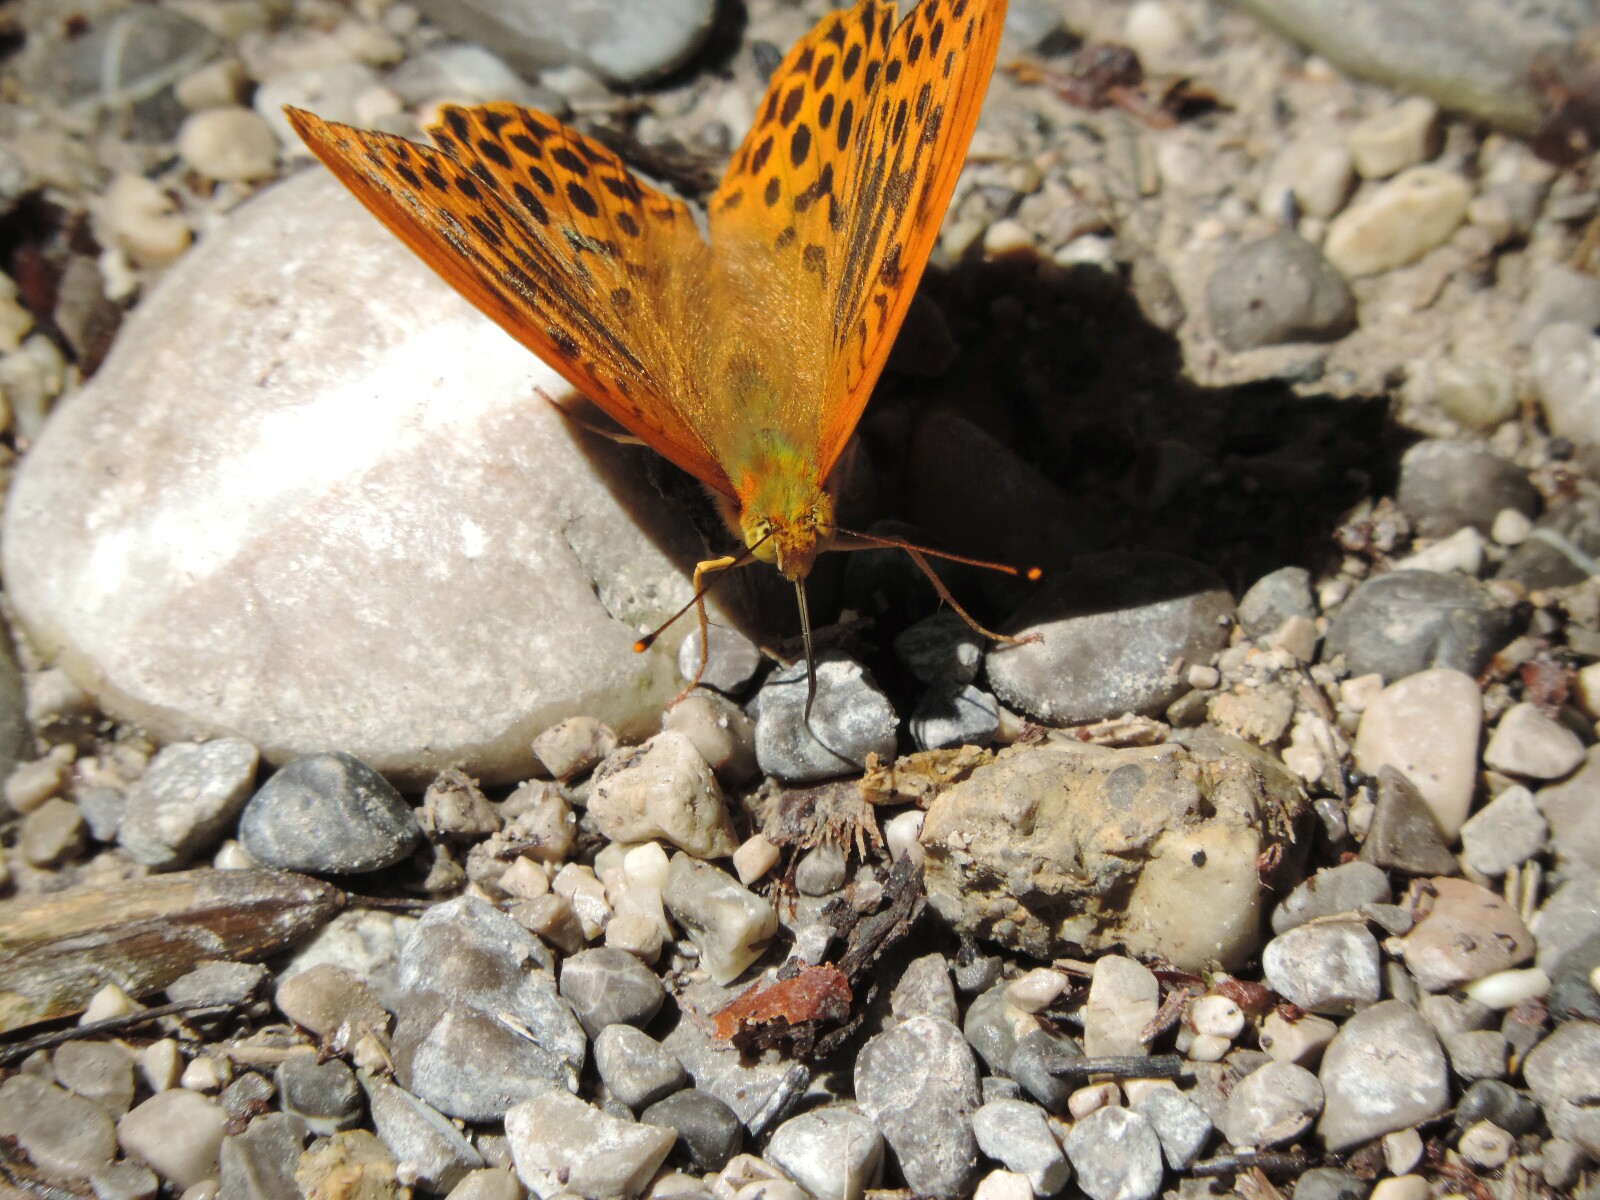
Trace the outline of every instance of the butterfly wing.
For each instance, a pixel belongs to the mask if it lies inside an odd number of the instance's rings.
[[[818,478],[826,478],[845,446],[878,379],[930,254],[961,168],[995,61],[1005,16],[1006,0],[923,0],[898,24],[894,0],[860,0],[852,9],[831,14],[794,47],[776,72],[755,124],[733,159],[727,177],[710,201],[711,240],[720,262],[735,260],[749,276],[786,280],[793,312],[772,323],[815,342],[792,351],[799,364],[820,359],[819,376],[782,421],[793,441],[806,443],[816,453]]]
[[[693,391],[692,367],[684,349],[696,340],[689,322],[703,313],[709,251],[684,203],[641,182],[603,145],[541,113],[504,103],[472,108],[446,107],[430,132],[437,150],[386,134],[362,131],[291,108],[288,119],[308,146],[361,202],[463,296],[557,371],[617,422],[714,490],[732,494],[723,470],[677,402]]]

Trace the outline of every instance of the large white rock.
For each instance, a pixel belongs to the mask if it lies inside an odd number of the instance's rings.
[[[644,656],[631,643],[690,597],[685,568],[705,549],[685,518],[648,483],[645,452],[574,430],[536,392],[569,392],[543,364],[457,297],[320,169],[280,185],[249,204],[169,273],[127,322],[100,373],[58,409],[20,469],[6,515],[2,553],[5,581],[27,635],[113,712],[169,739],[243,735],[275,762],[312,750],[345,749],[401,780],[420,780],[450,762],[491,781],[530,774],[532,736],[563,717],[586,712],[630,737],[654,731],[662,703],[677,691],[676,646],[692,620]]]

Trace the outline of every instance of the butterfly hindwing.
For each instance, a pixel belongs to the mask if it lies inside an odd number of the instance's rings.
[[[719,464],[674,402],[689,384],[687,360],[681,350],[698,291],[704,287],[709,252],[685,204],[638,181],[609,149],[545,115],[504,103],[469,109],[447,106],[430,132],[438,149],[322,120],[306,111],[288,110],[294,128],[323,162],[391,230],[473,304],[539,356],[619,423],[707,485],[726,494],[730,488]]]

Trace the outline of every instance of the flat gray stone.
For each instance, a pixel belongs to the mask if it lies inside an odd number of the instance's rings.
[[[1337,1153],[1399,1129],[1409,1128],[1447,1109],[1450,1100],[1449,1077],[1445,1054],[1431,1028],[1416,1010],[1399,1000],[1385,1000],[1361,1011],[1346,1022],[1324,1053],[1319,1075],[1326,1101],[1317,1131],[1329,1150]]]

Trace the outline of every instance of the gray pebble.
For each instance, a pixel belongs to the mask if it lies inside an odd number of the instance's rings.
[[[895,1018],[904,1021],[916,1016],[936,1017],[955,1024],[960,1022],[959,1010],[948,963],[941,953],[931,953],[915,959],[906,966],[890,995],[890,1009]]]
[[[665,989],[659,977],[632,954],[608,946],[581,951],[563,962],[560,978],[560,993],[568,1001],[586,1031],[593,1037],[609,1025],[620,1023],[642,1025],[655,1015],[665,998]]]
[[[1360,584],[1332,616],[1322,650],[1326,660],[1343,653],[1351,676],[1376,673],[1392,682],[1432,667],[1450,667],[1475,677],[1509,638],[1509,615],[1494,603],[1482,587],[1461,575],[1402,570],[1379,575]]]
[[[860,664],[835,650],[818,656],[816,663],[816,693],[808,721],[806,715],[808,691],[807,669],[803,661],[772,673],[757,697],[756,754],[762,771],[790,783],[812,782],[861,771],[870,752],[887,761],[896,753],[896,716],[887,698]]]
[[[719,1172],[742,1147],[743,1129],[737,1114],[724,1102],[706,1092],[695,1089],[685,1089],[668,1096],[647,1107],[639,1116],[640,1123],[675,1130],[682,1146],[686,1149],[690,1167],[697,1172]]]
[[[155,1174],[142,1164],[129,1160],[123,1160],[106,1165],[90,1177],[90,1185],[96,1200],[154,1200],[160,1189],[160,1182]],[[284,1200],[299,1200],[297,1191],[284,1194]],[[239,1193],[247,1197],[249,1193]]]
[[[984,645],[979,635],[953,611],[942,609],[936,613],[909,626],[895,637],[893,646],[896,657],[923,684],[967,684],[974,680],[982,663]]]
[[[126,1112],[131,1106],[134,1094],[133,1055],[122,1043],[109,1041],[75,1041],[58,1046],[51,1058],[56,1081],[76,1095],[96,1102],[114,1114]]]
[[[144,775],[131,788],[117,835],[123,847],[136,860],[159,871],[176,867],[214,848],[233,826],[250,795],[260,757],[254,745],[241,738],[224,738],[200,744],[179,743],[166,746],[156,753]]]
[[[1516,1137],[1532,1132],[1542,1119],[1539,1105],[1527,1094],[1500,1080],[1482,1079],[1470,1085],[1458,1100],[1454,1118],[1456,1127],[1463,1130],[1481,1121],[1488,1121]]]
[[[1318,870],[1312,877],[1298,885],[1273,911],[1271,922],[1274,933],[1281,934],[1315,919],[1341,913],[1352,913],[1369,904],[1386,904],[1392,902],[1393,894],[1386,872],[1372,864],[1356,861]]]
[[[1503,1034],[1497,1030],[1462,1031],[1442,1038],[1450,1062],[1452,1071],[1459,1080],[1467,1081],[1503,1078],[1507,1074],[1509,1047]]]
[[[999,707],[993,696],[969,684],[946,684],[933,687],[923,693],[909,721],[909,728],[914,742],[920,749],[933,750],[966,745],[983,746],[992,742],[999,728]]]
[[[1379,771],[1379,785],[1373,816],[1361,853],[1362,860],[1380,867],[1420,876],[1455,875],[1460,871],[1459,863],[1427,802],[1406,776],[1392,767],[1386,766]]]
[[[1537,805],[1548,828],[1550,844],[1562,865],[1600,872],[1600,804],[1595,801],[1600,792],[1600,747],[1591,747],[1584,765],[1571,777],[1559,783],[1541,788],[1537,794]],[[1527,823],[1522,829],[1521,845],[1532,836]]]
[[[1078,1084],[1060,1077],[1051,1069],[1084,1057],[1081,1046],[1068,1035],[1052,1030],[1036,1029],[1027,1033],[1016,1043],[1006,1068],[1013,1079],[1035,1100],[1052,1113],[1065,1112],[1068,1100]]]
[[[597,1071],[613,1096],[632,1109],[644,1108],[686,1085],[687,1075],[678,1059],[650,1036],[631,1025],[618,1023],[605,1026],[594,1039],[593,1055]]]
[[[1276,937],[1266,945],[1262,957],[1264,978],[1268,986],[1295,1005],[1310,1012],[1326,1014],[1349,1013],[1377,1001],[1381,994],[1380,953],[1377,941],[1361,922],[1300,926]]]
[[[1592,980],[1596,971],[1600,969],[1600,935],[1595,935],[1560,957],[1550,974],[1552,981],[1546,1000],[1548,1010],[1556,1020],[1581,1019],[1600,1021],[1600,994],[1594,987]]]
[[[1052,1196],[1064,1189],[1071,1177],[1071,1170],[1041,1107],[1021,1100],[1001,1100],[983,1104],[972,1116],[973,1126],[980,1149],[1007,1169],[1027,1178],[1036,1196]]]
[[[1290,617],[1300,616],[1313,621],[1317,614],[1308,571],[1300,567],[1284,567],[1265,575],[1249,588],[1239,602],[1238,619],[1245,633],[1254,640],[1261,641],[1276,633]]]
[[[1529,1052],[1523,1064],[1523,1074],[1531,1093],[1541,1106],[1552,1135],[1574,1142],[1592,1157],[1600,1158],[1600,1108],[1592,1099],[1600,1095],[1600,1025],[1582,1021],[1570,1021],[1560,1025]]]
[[[956,955],[952,967],[952,975],[959,991],[969,996],[988,990],[999,979],[1003,965],[1002,960],[996,955],[984,954],[978,951],[975,943],[964,941]]]
[[[436,999],[409,1001],[404,1007],[392,1041],[397,1079],[406,1089],[446,1115],[469,1121],[495,1121],[520,1102],[574,1086],[573,1068],[551,1049],[525,1036],[497,1016],[465,1006],[453,1008]]]
[[[1018,1013],[1010,1003],[1006,993],[1006,984],[997,982],[969,1004],[961,1026],[968,1042],[984,1060],[991,1072],[1005,1074],[1018,1044]],[[1026,1021],[1026,1028],[1033,1028],[1036,1022]]]
[[[1550,831],[1538,802],[1527,788],[1513,785],[1503,791],[1465,822],[1460,832],[1463,862],[1484,876],[1497,877],[1541,852]]]
[[[1518,318],[1516,331],[1519,342],[1524,345],[1531,344],[1541,329],[1559,322],[1571,323],[1592,330],[1600,326],[1600,279],[1557,262],[1543,262],[1535,268],[1532,282]]]
[[[844,851],[839,847],[830,843],[824,843],[804,853],[796,865],[794,875],[795,887],[801,895],[816,897],[828,896],[837,891],[844,885],[847,875],[847,861]]]
[[[1092,1200],[1149,1200],[1160,1191],[1164,1171],[1161,1144],[1154,1129],[1145,1118],[1132,1110],[1118,1107],[1106,1107],[1095,1111],[1076,1123],[1064,1141],[1064,1148],[1077,1175],[1078,1185]]]
[[[1307,1171],[1296,1181],[1293,1192],[1293,1200],[1366,1200],[1372,1185],[1349,1171],[1340,1168],[1318,1167]]]
[[[269,1108],[277,1091],[271,1079],[256,1071],[242,1071],[220,1093],[219,1102],[232,1125],[242,1126],[255,1116]]]
[[[1288,1062],[1270,1062],[1244,1077],[1235,1087],[1228,1101],[1221,1127],[1224,1135],[1235,1149],[1261,1149],[1294,1142],[1310,1127],[1322,1110],[1323,1100],[1322,1089],[1315,1075],[1301,1066]]]
[[[863,1113],[872,1120],[892,1148],[908,1187],[918,1192],[941,1197],[961,1194],[973,1185],[977,1168],[977,1146],[971,1118],[981,1099],[977,1059],[961,1032],[951,1023],[932,1017],[916,1017],[866,1041],[854,1065],[855,1096]]]
[[[1312,243],[1286,229],[1223,254],[1206,283],[1206,306],[1213,333],[1228,350],[1235,352],[1291,342],[1335,341],[1355,328],[1357,321],[1356,301],[1343,276]]]
[[[1331,1151],[1340,1152],[1395,1130],[1411,1127],[1446,1110],[1450,1096],[1445,1053],[1425,1020],[1414,1009],[1400,1001],[1388,999],[1351,1016],[1325,1050],[1319,1076],[1324,1092],[1324,1112],[1317,1132]]]
[[[268,1113],[252,1118],[242,1132],[224,1137],[220,1152],[220,1195],[232,1200],[300,1200],[302,1195],[295,1178],[304,1142],[304,1127],[298,1119],[286,1113]]]
[[[34,1164],[47,1173],[71,1180],[85,1180],[116,1158],[118,1138],[109,1112],[93,1101],[72,1094],[31,1074],[21,1073],[0,1084],[0,1136],[11,1137]]]
[[[988,652],[987,666],[991,688],[1002,704],[1053,724],[1080,724],[1133,713],[1157,715],[1189,688],[1185,678],[1171,669],[1174,662],[1205,663],[1226,646],[1233,602],[1222,580],[1206,567],[1169,554],[1119,552],[1098,557],[1041,587],[1003,630],[1016,635],[1040,634],[1040,640],[1022,645],[999,645]]]
[[[166,995],[168,1002],[194,1004],[240,1004],[252,998],[265,983],[268,972],[261,964],[224,961],[213,961],[200,964],[167,986]]]
[[[300,757],[283,766],[249,800],[240,823],[240,838],[247,852],[259,863],[286,869],[336,875],[359,874],[390,866],[406,858],[421,840],[421,830],[410,807],[382,776],[351,754],[337,752]]]
[[[312,1053],[288,1057],[277,1069],[276,1080],[282,1108],[285,1112],[303,1119],[313,1134],[325,1136],[338,1130],[351,1128],[360,1121],[363,1109],[361,1089],[351,1068],[337,1057],[320,1063]]]
[[[75,795],[76,803],[93,839],[99,843],[109,844],[118,840],[118,835],[128,802],[127,795],[115,788],[100,786],[80,788]]]
[[[540,1198],[573,1197],[632,1197],[643,1191],[672,1148],[677,1136],[670,1131],[609,1116],[594,1106],[562,1091],[517,1106],[505,1115],[505,1130],[518,1175]]]
[[[724,624],[711,623],[710,628],[710,653],[698,682],[726,695],[737,696],[743,692],[762,665],[762,655],[756,644],[739,630]],[[702,665],[702,638],[697,624],[681,643],[678,654],[679,675],[686,681],[693,680]]]
[[[785,1172],[817,1200],[860,1200],[866,1188],[878,1186],[882,1172],[884,1142],[873,1123],[855,1110],[836,1105],[813,1110],[786,1121],[773,1132],[762,1157]]]
[[[1157,1088],[1131,1107],[1146,1119],[1157,1134],[1168,1166],[1176,1171],[1184,1171],[1197,1160],[1210,1140],[1214,1126],[1206,1112],[1175,1088]]]
[[[483,1157],[456,1126],[442,1114],[402,1088],[379,1078],[363,1077],[362,1081],[377,1134],[409,1175],[422,1188],[429,1191],[443,1191],[452,1187],[469,1172],[485,1165]]]
[[[1535,524],[1532,533],[1512,550],[1496,574],[1497,578],[1515,580],[1530,589],[1544,589],[1575,585],[1589,578],[1591,564],[1600,553],[1600,497],[1581,495],[1551,507]]]
[[[1418,537],[1442,538],[1468,525],[1487,535],[1500,511],[1510,508],[1533,518],[1542,509],[1541,497],[1520,467],[1474,443],[1427,439],[1410,448],[1402,457],[1395,503],[1411,520]]]
[[[1016,1080],[1002,1076],[984,1075],[981,1081],[981,1097],[984,1104],[1005,1100],[1021,1100],[1026,1098],[1022,1087]]]
[[[106,94],[131,109],[139,101],[147,101],[216,54],[218,38],[203,25],[179,13],[158,9],[134,8],[97,23],[80,37],[60,39],[54,43],[49,62],[39,74],[46,94],[60,103],[71,104]]]
[[[561,103],[554,94],[529,84],[500,58],[481,46],[460,42],[450,42],[431,46],[406,58],[384,77],[384,86],[396,93],[408,107],[415,107],[434,97],[450,96],[463,103],[482,103],[506,101],[551,112]]]

